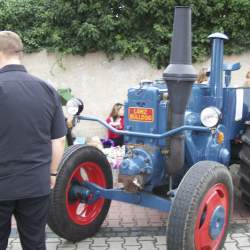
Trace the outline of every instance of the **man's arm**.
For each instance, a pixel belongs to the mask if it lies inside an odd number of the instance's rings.
[[[51,188],[54,188],[55,183],[56,179],[57,170],[63,155],[65,146],[65,137],[61,137],[61,138],[51,140],[52,148],[52,156],[50,169],[51,177]]]

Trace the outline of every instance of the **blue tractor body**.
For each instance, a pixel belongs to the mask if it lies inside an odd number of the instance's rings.
[[[223,64],[223,41],[225,38],[224,34],[216,33],[211,36],[213,44],[213,50],[210,75],[210,81],[206,84],[194,84],[185,113],[185,125],[192,126],[203,126],[201,122],[201,111],[208,107],[217,107],[221,112],[220,120],[216,127],[211,129],[212,133],[204,133],[204,131],[188,130],[184,132],[185,138],[185,163],[181,172],[176,174],[183,174],[192,166],[197,162],[207,160],[219,162],[227,166],[234,161],[231,158],[232,145],[240,139],[245,130],[245,121],[249,120],[250,116],[250,88],[245,87],[234,87],[230,86],[231,72],[240,68],[240,64]],[[125,130],[132,132],[162,134],[169,129],[168,119],[169,109],[168,89],[164,80],[157,80],[152,82],[144,80],[136,87],[128,89],[128,99],[125,103]],[[168,161],[168,138],[151,138],[132,135],[125,135],[125,142],[131,150],[128,150],[120,168],[120,175],[135,176],[144,175],[144,181],[141,185],[145,191],[150,191],[157,186],[166,184],[166,161]],[[218,139],[221,135],[223,138]]]
[[[214,134],[205,134],[202,132],[190,131],[186,131],[186,163],[190,166],[201,160],[217,160],[227,166],[230,162],[231,143],[236,139],[239,139],[245,130],[244,122],[250,119],[250,88],[238,87],[230,87],[223,87],[223,98],[225,105],[223,105],[222,114],[226,114],[221,117],[221,121],[218,130],[224,132],[224,139],[223,144],[219,144],[213,146],[214,153],[209,152]],[[137,87],[129,89],[128,94],[128,100],[125,104],[125,128],[130,131],[137,132],[152,133],[161,134],[167,130],[168,105],[167,94],[167,89],[164,82],[157,81],[157,82],[151,82],[149,86]],[[206,84],[194,84],[192,90],[192,94],[189,101],[185,116],[185,125],[202,126],[200,118],[201,111],[205,108],[212,106],[211,87]],[[125,136],[125,140],[126,144],[131,145],[147,144],[155,148],[160,148],[162,151],[167,145],[167,139],[159,139],[139,137],[140,136]],[[143,121],[144,117],[140,114],[129,116],[129,109],[136,109],[143,110],[148,109],[152,112],[151,121]],[[229,152],[228,159],[225,154],[221,153],[224,149]],[[220,155],[220,150],[222,159]]]

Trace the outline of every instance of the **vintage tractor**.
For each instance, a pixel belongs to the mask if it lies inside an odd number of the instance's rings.
[[[209,250],[221,249],[225,240],[233,208],[233,183],[228,168],[231,163],[237,161],[236,153],[241,147],[240,156],[242,160],[241,169],[241,186],[245,203],[250,204],[250,133],[249,124],[244,123],[249,119],[250,95],[250,89],[229,87],[231,72],[239,68],[239,64],[223,64],[223,46],[227,36],[220,33],[216,33],[209,36],[212,43],[212,57],[209,84],[194,84],[196,77],[196,73],[192,65],[191,52],[191,9],[187,7],[176,7],[174,19],[170,64],[163,73],[163,79],[154,81],[142,81],[138,86],[128,90],[128,99],[125,104],[125,131],[116,130],[103,121],[95,117],[81,116],[82,103],[75,99],[68,101],[68,111],[75,115],[75,119],[94,121],[98,122],[114,132],[124,135],[126,146],[126,153],[119,170],[119,181],[123,184],[123,188],[113,188],[112,172],[108,161],[103,153],[96,148],[86,145],[75,145],[67,149],[60,165],[56,184],[51,196],[51,206],[49,218],[49,225],[56,234],[70,241],[76,242],[92,236],[97,232],[106,217],[112,200],[120,201],[169,212],[167,223],[167,248],[171,250]]]

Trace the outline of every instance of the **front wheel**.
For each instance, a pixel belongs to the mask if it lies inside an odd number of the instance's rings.
[[[52,230],[61,237],[73,242],[76,242],[92,236],[98,231],[108,212],[111,201],[103,198],[99,198],[92,204],[85,203],[78,197],[72,198],[72,191],[75,185],[79,185],[85,181],[87,181],[108,189],[112,188],[113,186],[112,174],[110,166],[104,154],[96,148],[91,146],[75,145],[66,150],[60,166],[58,175],[55,187],[51,195],[50,207],[48,224]]]
[[[219,163],[210,161],[202,161],[197,163],[188,171],[179,185],[170,212],[167,225],[167,248],[170,250],[218,250],[223,247],[227,233],[228,226],[232,215],[233,203],[233,188],[232,179],[227,168]]]

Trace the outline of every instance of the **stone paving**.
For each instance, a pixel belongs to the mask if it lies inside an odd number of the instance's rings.
[[[158,211],[118,202],[113,202],[108,216],[99,232],[94,237],[75,244],[68,242],[54,234],[48,227],[47,230],[47,250],[54,250],[58,249],[67,250],[78,250],[82,249],[99,250],[162,250],[166,250],[165,223],[166,225],[167,215]],[[224,250],[243,250],[250,249],[250,210],[248,211],[240,202],[239,198],[236,195],[235,204],[238,204],[234,214],[234,219],[229,231],[224,248]],[[21,250],[20,242],[16,231],[15,224],[13,227],[9,244],[8,250]]]
[[[60,238],[47,227],[47,250],[79,250],[83,249],[98,250],[166,250],[166,227],[167,214],[162,212],[129,204],[113,201],[108,215],[99,232],[92,238],[87,239],[78,243],[71,243]],[[250,207],[248,210],[241,202],[238,190],[236,188],[235,197],[235,208],[233,220],[231,225],[229,231],[223,250],[243,250],[250,249]],[[14,221],[11,236],[9,242],[8,250],[22,250],[16,229]],[[234,175],[235,186],[237,187],[237,176]]]
[[[83,249],[98,250],[140,250],[166,250],[166,239],[165,235],[158,235],[165,230],[160,230],[160,233],[154,232],[148,230],[145,232],[142,227],[142,231],[138,232],[138,234],[145,234],[145,236],[126,236],[126,231],[118,230],[117,235],[124,235],[122,236],[118,236],[102,237],[100,233],[95,237],[82,241],[78,243],[72,243],[68,242],[63,239],[59,238],[55,235],[50,234],[47,240],[47,250],[54,250],[58,249],[67,250],[79,250]],[[244,231],[240,225],[237,229],[230,229],[230,232],[227,237],[223,250],[245,250],[250,249],[250,238],[249,227],[248,231]],[[8,250],[22,250],[20,242],[18,237],[11,237],[9,243]]]

